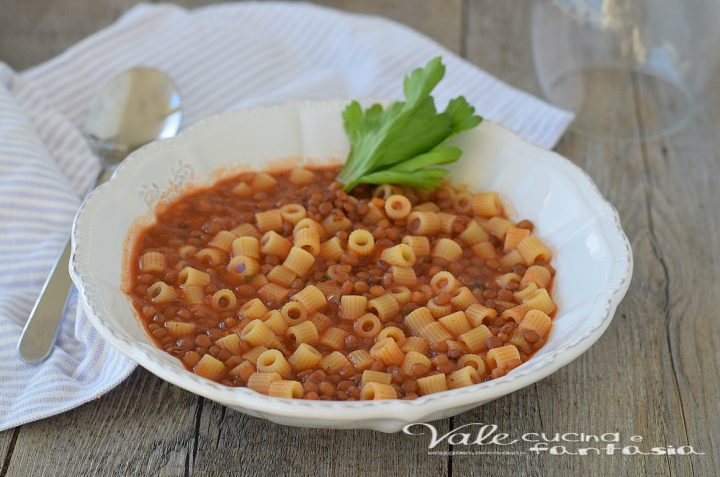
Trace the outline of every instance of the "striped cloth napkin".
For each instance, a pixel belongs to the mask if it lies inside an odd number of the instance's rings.
[[[181,89],[185,102],[185,128],[208,115],[230,109],[305,99],[401,97],[401,76],[439,54],[447,64],[447,76],[437,89],[439,104],[462,92],[484,117],[499,121],[538,145],[552,147],[568,125],[571,115],[500,82],[416,32],[386,19],[347,14],[311,5],[262,2],[207,7],[190,11],[170,5],[140,5],[130,10],[113,25],[97,33],[52,60],[19,74],[0,62],[0,430],[60,413],[103,395],[126,378],[136,365],[105,344],[88,322],[73,292],[56,349],[45,363],[33,366],[22,363],[16,356],[16,342],[47,274],[68,236],[74,214],[101,167],[79,130],[90,100],[101,84],[128,67],[143,65],[158,67],[168,72]]]

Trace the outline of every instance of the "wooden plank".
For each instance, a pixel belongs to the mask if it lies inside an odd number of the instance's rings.
[[[26,425],[21,428],[8,469],[9,476],[47,475],[182,475],[189,464],[195,432],[195,424],[200,398],[167,383],[142,370],[137,370],[125,382],[102,398],[61,415]]]
[[[720,205],[717,194],[711,195],[708,177],[717,177],[717,154],[697,130],[706,133],[711,121],[704,120],[704,127],[656,144],[614,144],[568,134],[557,149],[588,171],[604,194],[617,208],[635,251],[635,279],[609,330],[593,348],[572,364],[532,387],[454,419],[454,426],[475,422],[498,424],[502,430],[518,436],[524,432],[620,432],[626,446],[631,435],[643,435],[643,447],[693,445],[706,452],[717,447],[716,437],[710,429],[717,429],[717,379],[709,379],[717,365],[717,323],[711,325],[708,320],[718,303],[690,291],[693,279],[716,284],[717,273],[702,265],[712,260],[708,252],[695,254],[698,230],[707,230],[709,244],[718,236],[717,225],[703,226],[708,217],[699,214],[692,217],[690,204],[705,203],[708,211]],[[511,83],[531,91],[537,91],[528,36],[529,2],[498,5],[497,1],[470,1],[466,53],[471,60]],[[521,475],[687,475],[718,466],[704,457],[629,457],[621,459],[604,456],[579,458],[542,455],[513,457],[453,457],[453,474],[500,473],[509,467]],[[686,164],[669,155],[674,148],[683,148],[695,160],[696,174],[683,175]],[[586,107],[602,108],[607,90],[598,90]],[[642,128],[644,122],[652,119],[639,115],[633,124],[616,124],[623,130]],[[697,329],[715,338],[705,341],[702,352],[695,351],[700,342]],[[691,326],[683,319],[686,304],[693,308]],[[682,192],[677,190],[676,183],[683,182]],[[523,413],[515,408],[519,404],[526,409]],[[673,198],[686,194],[679,203]],[[698,416],[696,406],[705,410]],[[696,267],[704,268],[698,277]],[[656,216],[662,211],[663,221]]]
[[[460,53],[462,41],[462,0],[322,0],[312,2],[340,9],[358,13],[384,16],[404,24],[428,36],[455,53]]]
[[[34,0],[30,2],[19,0],[6,0],[9,5],[1,7],[4,13],[0,17],[0,59],[19,71],[55,56],[92,33],[110,24],[129,8],[140,2],[140,0],[99,1],[95,0],[67,0],[59,3],[49,0]],[[321,0],[314,3],[359,13],[385,16],[405,24],[431,37],[452,51],[459,52],[461,43],[461,16],[462,0]],[[210,0],[179,0],[174,3],[191,8],[219,2]]]
[[[254,474],[268,474],[283,469],[296,469],[303,473],[347,474],[361,472],[368,475],[385,474],[388,470],[401,476],[411,470],[416,475],[439,475],[447,473],[447,457],[427,455],[427,439],[383,434],[370,431],[337,431],[288,428],[246,416],[192,395],[161,381],[143,370],[138,370],[122,385],[101,399],[59,416],[24,426],[17,435],[15,451],[8,462],[7,475],[76,474],[138,474],[179,475],[223,473],[235,468]],[[22,20],[10,28],[0,21],[0,56],[16,68],[24,68],[52,56],[83,37],[109,23],[134,1],[125,2],[117,8],[87,0],[73,0],[67,8],[44,5],[47,16],[37,14],[46,2],[17,6],[14,15]],[[460,0],[449,2],[429,2],[371,1],[323,1],[327,5],[372,14],[385,14],[433,36],[447,47],[455,51],[460,49]],[[91,2],[96,9],[78,23],[74,22],[74,11],[82,11]],[[13,433],[3,433],[2,438],[3,456],[13,437]],[[447,431],[447,420],[434,423],[441,432]],[[207,2],[180,2],[195,7]],[[392,459],[372,459],[379,455],[392,456]],[[433,17],[429,14],[440,7],[441,12]],[[33,36],[35,30],[41,30],[43,34]]]
[[[202,475],[218,475],[231,469],[242,469],[245,475],[269,475],[291,472],[301,475],[364,475],[373,476],[402,475],[435,476],[446,474],[448,458],[443,455],[427,455],[427,438],[420,436],[409,436],[402,434],[388,434],[367,430],[333,430],[287,427],[247,416],[206,400],[199,425],[198,439],[194,447],[191,473]],[[448,432],[448,419],[434,423],[439,432]],[[447,450],[447,445],[438,446],[436,450]]]
[[[430,37],[452,51],[458,53],[460,52],[462,30],[461,13],[463,0],[317,0],[310,2],[316,4],[351,12],[364,14],[384,16],[404,24]],[[194,7],[219,3],[214,0],[179,0],[174,3],[188,7]]]
[[[670,371],[666,388],[676,393],[682,408],[676,419],[684,425],[675,445],[691,445],[707,454],[689,458],[693,475],[712,475],[720,466],[720,456],[716,451],[720,442],[717,431],[720,427],[720,382],[717,371],[720,365],[720,323],[717,318],[717,311],[720,307],[720,296],[716,289],[720,279],[720,265],[717,259],[717,245],[720,241],[720,189],[716,186],[720,180],[720,99],[717,94],[707,94],[702,99],[703,103],[698,115],[681,132],[642,146],[645,169],[645,192],[648,204],[649,238],[653,255],[659,263],[663,287],[660,299],[662,313],[654,318],[663,324],[665,334],[661,349],[666,358],[666,371]],[[636,91],[638,114],[644,127],[652,127],[657,119],[652,113],[651,105],[667,103],[667,91],[654,89]],[[719,79],[707,91],[718,91]]]
[[[541,94],[538,84],[535,79],[529,31],[532,0],[514,0],[510,2],[499,2],[491,0],[467,0],[463,18],[463,28],[466,34],[462,50],[465,56],[481,68],[511,85],[537,95]]]
[[[19,427],[14,429],[10,429],[0,433],[0,476],[4,477],[9,466],[16,441],[19,431]]]
[[[96,1],[92,0],[66,0],[59,2],[48,0],[3,0],[0,5],[0,60],[19,71],[56,56],[70,46],[96,31],[110,24],[129,8],[141,0]]]

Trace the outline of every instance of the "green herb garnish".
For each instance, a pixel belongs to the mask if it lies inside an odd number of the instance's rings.
[[[452,146],[443,146],[447,139],[460,132],[474,128],[482,121],[481,117],[474,114],[475,110],[462,95],[450,101],[444,112],[437,113],[431,92],[444,76],[445,68],[440,57],[435,57],[423,68],[414,69],[404,80],[405,102],[395,101],[385,109],[378,103],[363,111],[358,101],[353,101],[343,112],[344,127],[351,141],[351,151],[344,166],[336,179],[344,185],[343,190],[349,191],[359,184],[399,184],[425,189],[437,188],[448,173],[448,169],[433,167],[457,161],[463,153],[459,148]]]

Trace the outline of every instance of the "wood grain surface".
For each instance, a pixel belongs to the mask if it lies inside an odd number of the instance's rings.
[[[630,436],[643,436],[642,447],[692,445],[705,456],[648,456],[460,455],[428,455],[428,438],[366,431],[318,430],[283,427],[235,412],[163,382],[141,369],[103,398],[61,415],[0,433],[0,475],[287,475],[537,475],[635,475],[716,476],[719,468],[720,394],[719,250],[720,234],[720,82],[716,81],[701,110],[685,129],[669,137],[649,143],[615,143],[591,139],[569,132],[556,149],[588,172],[603,193],[618,210],[635,254],[633,282],[614,320],[599,342],[574,362],[539,383],[461,415],[434,423],[441,432],[469,423],[490,423],[515,436],[528,432],[620,433],[626,445]],[[500,2],[489,0],[324,0],[318,3],[357,12],[387,16],[417,29],[516,87],[539,94],[529,45],[530,0]],[[32,1],[0,0],[0,60],[19,70],[44,60],[112,21],[135,2],[103,0]],[[662,98],[638,95],[635,77],[627,81],[636,114],[630,121],[614,125],[620,130],[643,130],[655,121],[647,105]],[[605,108],[607,91],[600,84],[588,107]],[[474,447],[442,444],[435,450],[459,452],[478,450]],[[185,0],[178,3],[195,7],[208,2]],[[514,445],[508,451],[524,451],[526,447]]]

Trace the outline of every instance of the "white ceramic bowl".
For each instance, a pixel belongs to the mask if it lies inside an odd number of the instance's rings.
[[[217,177],[214,171],[236,167],[262,169],[277,158],[298,158],[320,162],[346,157],[349,147],[340,119],[346,101],[296,103],[277,107],[237,111],[214,117],[186,130],[176,138],[150,144],[126,158],[111,180],[89,196],[76,217],[72,238],[71,273],[91,322],[111,345],[154,374],[178,386],[242,412],[287,425],[335,428],[370,428],[388,432],[399,430],[408,423],[433,420],[455,415],[536,382],[577,358],[603,334],[629,285],[632,268],[632,252],[615,210],[602,196],[587,174],[569,161],[552,152],[533,146],[501,126],[487,121],[457,139],[465,154],[452,168],[452,179],[469,184],[473,190],[496,190],[512,207],[511,216],[533,220],[537,232],[553,249],[557,276],[554,295],[560,309],[548,342],[533,358],[500,379],[407,401],[400,400],[348,402],[289,400],[264,396],[246,388],[229,388],[188,372],[178,360],[155,346],[141,327],[120,287],[124,241],[132,224],[143,215],[145,221],[152,220],[152,211],[165,190],[179,190],[188,184],[213,182]]]

